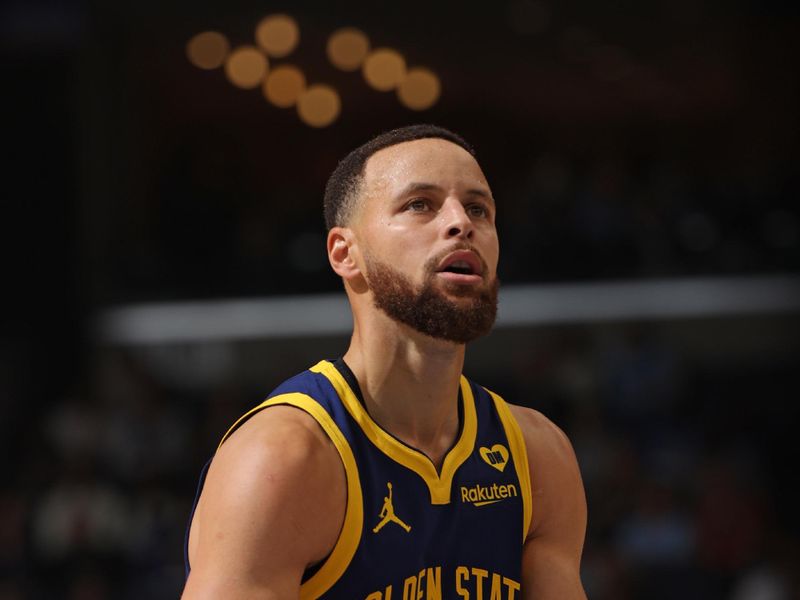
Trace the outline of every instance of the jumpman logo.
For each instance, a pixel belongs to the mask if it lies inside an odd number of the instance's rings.
[[[382,520],[373,528],[373,532],[376,533],[388,523],[393,522],[399,525],[408,533],[412,528],[395,515],[392,501],[393,493],[391,482],[387,482],[389,492],[388,496],[384,497],[384,503],[379,516]]]

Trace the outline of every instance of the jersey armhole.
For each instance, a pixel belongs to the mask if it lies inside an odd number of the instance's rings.
[[[363,525],[363,509],[362,490],[357,466],[353,452],[346,438],[331,416],[318,402],[308,395],[300,393],[287,393],[270,398],[249,411],[234,423],[222,439],[220,446],[247,418],[264,409],[278,405],[286,405],[295,407],[307,413],[318,423],[337,449],[345,469],[347,486],[347,501],[344,521],[336,543],[329,556],[317,567],[312,575],[300,585],[300,600],[310,600],[318,598],[331,588],[344,573],[351,561],[360,541]]]
[[[530,472],[526,444],[518,423],[507,404],[501,397],[490,390],[486,390],[492,398],[506,434],[517,475],[522,491],[523,513],[522,542],[527,539],[532,517],[532,497]]]

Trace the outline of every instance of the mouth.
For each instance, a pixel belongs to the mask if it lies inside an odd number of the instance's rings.
[[[451,282],[463,284],[471,284],[483,281],[483,268],[481,260],[474,252],[466,250],[460,250],[447,255],[439,265],[437,269],[437,275]]]

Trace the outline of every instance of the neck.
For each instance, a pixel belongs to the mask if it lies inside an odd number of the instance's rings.
[[[369,413],[381,427],[405,443],[422,451],[439,467],[459,432],[458,412],[458,393],[466,346],[431,338],[393,321],[381,313],[374,313],[370,319],[356,319],[351,344],[344,358],[358,380]]]

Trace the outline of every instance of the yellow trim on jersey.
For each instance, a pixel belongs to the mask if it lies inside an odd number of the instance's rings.
[[[432,504],[442,505],[450,503],[452,481],[456,471],[467,459],[473,451],[477,432],[477,420],[472,391],[466,378],[462,376],[460,381],[464,410],[462,433],[454,447],[448,452],[439,475],[430,459],[423,453],[405,445],[390,435],[373,421],[346,381],[333,364],[328,361],[321,361],[309,370],[322,374],[328,378],[350,414],[373,444],[385,454],[395,461],[418,474],[428,486]]]
[[[515,467],[522,492],[523,510],[523,531],[522,538],[524,543],[528,536],[532,515],[532,498],[530,472],[525,441],[518,423],[507,404],[501,397],[487,389],[494,401],[497,412],[502,422],[514,461]]]
[[[362,492],[358,470],[352,450],[344,435],[328,413],[321,405],[308,395],[300,393],[289,393],[270,398],[248,412],[235,423],[223,437],[223,443],[244,419],[265,408],[277,405],[289,405],[301,409],[313,417],[322,428],[336,447],[345,468],[347,483],[347,505],[343,525],[337,541],[331,553],[317,572],[300,586],[300,600],[312,600],[318,598],[328,591],[343,574],[352,560],[360,541],[363,525],[363,507]]]

